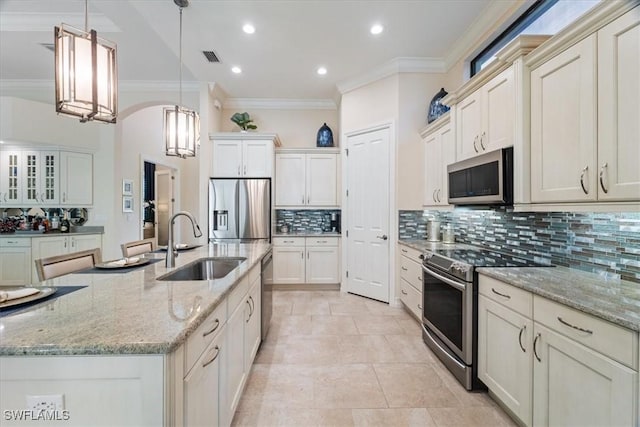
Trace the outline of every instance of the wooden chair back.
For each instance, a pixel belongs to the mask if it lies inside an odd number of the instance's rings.
[[[100,247],[88,250],[82,251],[56,256],[38,259],[35,260],[36,269],[38,274],[39,280],[42,281],[85,269],[90,268],[101,262],[101,252]]]
[[[129,257],[155,251],[156,249],[156,239],[152,238],[134,241],[122,244],[121,246],[123,257]]]

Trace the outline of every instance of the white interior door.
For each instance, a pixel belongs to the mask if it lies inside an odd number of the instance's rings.
[[[348,153],[346,162],[348,194],[346,208],[348,234],[347,239],[347,291],[353,293],[389,303],[390,286],[389,273],[389,241],[390,177],[389,155],[390,149],[390,132],[389,127],[373,131],[348,137],[347,142]]]
[[[163,169],[155,171],[155,198],[156,202],[155,217],[155,224],[157,232],[157,245],[166,246],[168,242],[168,223],[170,218],[173,214],[173,205],[174,201],[173,188],[173,177],[170,169]]]

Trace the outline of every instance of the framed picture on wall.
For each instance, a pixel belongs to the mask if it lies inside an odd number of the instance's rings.
[[[133,180],[127,179],[123,179],[122,190],[122,195],[125,196],[132,196],[133,194]]]
[[[125,212],[133,212],[133,197],[131,196],[123,196],[123,200],[122,211]]]

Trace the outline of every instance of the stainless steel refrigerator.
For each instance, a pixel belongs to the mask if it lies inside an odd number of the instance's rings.
[[[209,241],[224,239],[240,239],[247,240],[271,238],[271,179],[253,179],[217,178],[209,181]]]

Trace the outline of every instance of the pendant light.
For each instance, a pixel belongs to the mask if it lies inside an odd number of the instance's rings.
[[[87,0],[85,0],[85,31],[63,24],[54,28],[55,60],[55,104],[56,112],[62,114],[80,118],[81,123],[94,120],[109,123],[115,123],[117,114],[117,80],[116,43],[98,37],[96,30],[88,30],[88,13]]]
[[[180,84],[179,91],[180,95],[179,104],[169,108],[164,108],[164,134],[166,146],[166,156],[176,156],[184,158],[189,157],[195,157],[200,138],[200,129],[199,116],[197,112],[182,106],[182,9],[189,6],[189,0],[174,0],[174,3],[179,7],[180,15],[180,37],[179,41],[180,63]]]

